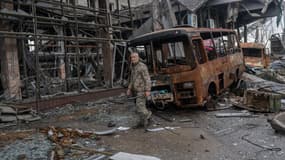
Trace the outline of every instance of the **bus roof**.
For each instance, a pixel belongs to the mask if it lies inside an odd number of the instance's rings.
[[[207,33],[212,32],[221,32],[223,33],[234,32],[234,31],[230,29],[216,28],[199,28],[187,27],[183,26],[185,27],[179,27],[157,31],[145,34],[137,37],[129,41],[128,45],[133,46],[142,45],[150,42],[151,41],[160,41],[164,39],[170,39],[174,40],[178,38],[188,37],[188,33],[192,33],[193,37],[195,35],[199,36],[199,34]],[[214,35],[213,35],[214,37],[216,36]]]

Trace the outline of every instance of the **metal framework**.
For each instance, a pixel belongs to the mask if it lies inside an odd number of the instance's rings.
[[[132,22],[132,15],[130,7],[130,0],[127,3],[128,8],[124,10],[123,15],[120,6],[120,0],[114,0],[115,6],[115,10],[110,10],[108,0],[86,0],[86,7],[75,3],[77,1],[65,0],[1,0],[0,5],[0,19],[5,26],[8,26],[9,32],[0,27],[0,39],[10,38],[17,39],[17,46],[19,54],[20,75],[23,86],[22,91],[23,98],[29,98],[34,97],[38,100],[44,97],[48,97],[62,93],[71,92],[79,92],[91,90],[97,87],[108,87],[113,86],[114,80],[121,80],[122,76],[122,71],[118,71],[113,68],[123,68],[125,61],[113,61],[114,53],[118,52],[123,53],[126,49],[123,47],[112,47],[119,43],[125,43],[124,32],[132,32],[132,23],[122,25],[121,22],[126,21]],[[7,5],[13,6],[11,10],[2,6]]]

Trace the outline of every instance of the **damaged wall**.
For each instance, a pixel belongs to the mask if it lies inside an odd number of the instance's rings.
[[[1,37],[0,40],[0,45],[1,65],[1,78],[2,86],[4,90],[4,95],[5,99],[21,99],[20,78],[19,66],[18,57],[18,53],[17,40],[14,38],[5,38]],[[7,31],[11,30],[11,26],[8,24],[1,21],[0,25],[0,29],[3,30]],[[7,4],[6,4],[2,2],[0,8],[2,8],[13,9],[13,5]]]

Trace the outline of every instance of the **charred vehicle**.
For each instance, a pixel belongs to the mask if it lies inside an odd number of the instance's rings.
[[[266,68],[269,66],[270,62],[270,57],[267,53],[266,55],[266,49],[264,45],[259,43],[241,43],[241,47],[244,55],[245,63],[248,66],[254,68]]]
[[[151,75],[152,85],[151,97],[154,104],[160,108],[164,108],[167,104],[172,103],[180,107],[199,106],[204,106],[211,96],[219,94],[222,91],[236,81],[244,70],[244,62],[242,53],[234,30],[222,29],[194,28],[188,27],[178,27],[170,29],[158,31],[143,35],[134,39],[129,42],[129,46],[138,51],[148,67]]]

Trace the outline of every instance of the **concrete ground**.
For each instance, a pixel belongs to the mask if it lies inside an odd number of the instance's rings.
[[[218,113],[225,113],[242,112],[241,110],[231,107],[227,109],[208,112],[202,109],[181,109],[171,108],[165,111],[153,111],[153,123],[149,128],[164,128],[163,130],[152,132],[145,132],[143,128],[137,129],[131,129],[124,131],[118,131],[111,135],[97,137],[97,139],[79,139],[74,143],[79,143],[87,147],[107,151],[113,153],[121,151],[131,153],[155,156],[165,160],[256,160],[285,160],[285,135],[275,133],[267,121],[273,114],[252,113],[254,117],[240,118],[242,117],[218,118],[214,115]],[[82,104],[70,105],[47,112],[41,114],[42,120],[28,124],[20,124],[17,126],[1,129],[0,148],[1,146],[0,156],[3,159],[18,159],[25,156],[29,159],[45,159],[50,156],[50,150],[55,146],[47,139],[47,135],[40,133],[38,128],[45,128],[49,126],[78,129],[92,131],[110,130],[112,125],[115,127],[134,127],[138,121],[138,117],[135,112],[134,103],[130,101],[122,101],[115,98],[110,98],[96,102],[89,102]],[[64,151],[66,155],[64,159],[84,159],[91,155],[81,152],[76,152],[72,150]],[[173,129],[164,129],[171,126]],[[42,143],[37,142],[42,141]]]

